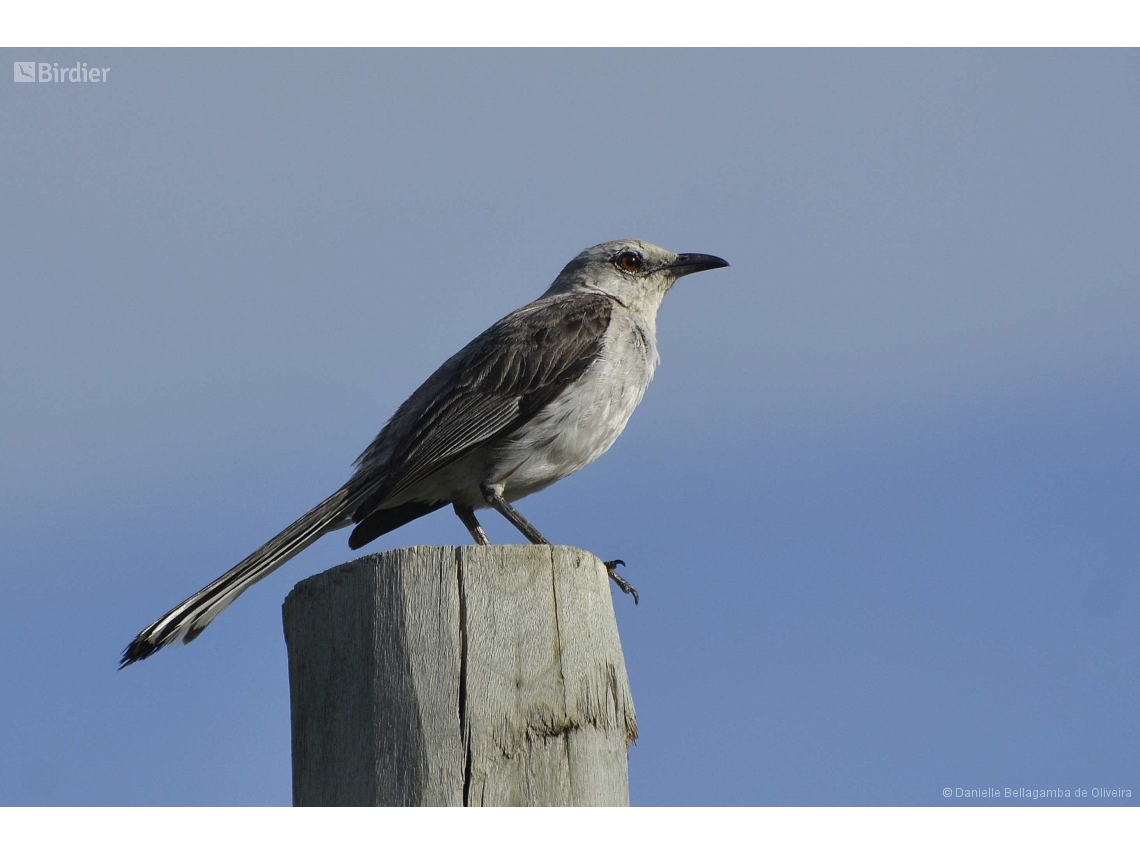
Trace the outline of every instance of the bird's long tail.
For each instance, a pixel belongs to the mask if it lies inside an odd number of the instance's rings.
[[[189,643],[201,633],[207,625],[244,591],[326,533],[350,522],[351,490],[346,486],[315,507],[230,570],[142,631],[127,647],[122,655],[120,668],[148,657],[161,648],[179,640]]]

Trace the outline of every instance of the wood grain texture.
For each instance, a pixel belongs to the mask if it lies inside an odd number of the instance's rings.
[[[419,547],[367,556],[301,582],[285,600],[284,615],[292,700],[294,804],[301,805],[628,805],[627,747],[636,737],[636,723],[606,569],[594,555],[571,547],[513,546]]]

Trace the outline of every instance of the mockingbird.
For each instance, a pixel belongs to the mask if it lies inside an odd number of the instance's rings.
[[[355,464],[355,472],[342,487],[233,568],[141,632],[122,653],[121,668],[177,640],[190,641],[246,589],[330,531],[355,525],[347,543],[353,549],[450,503],[478,545],[490,543],[474,511],[493,507],[534,544],[549,543],[511,504],[592,463],[614,443],[643,396],[657,366],[656,314],[664,296],[682,275],[728,266],[722,258],[700,254],[677,254],[639,240],[619,240],[588,248],[571,261],[541,297],[500,320],[443,364],[403,403]],[[637,594],[616,572],[616,561],[605,563],[610,574],[625,593]]]

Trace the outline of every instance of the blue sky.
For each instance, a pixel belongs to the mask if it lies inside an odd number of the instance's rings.
[[[943,787],[1126,787],[1140,795],[1138,562],[1140,322],[1140,54],[1135,51],[182,51],[18,49],[3,59],[111,67],[106,84],[0,85],[0,479],[0,722],[0,804],[284,804],[290,802],[288,693],[279,604],[296,581],[352,557],[342,533],[331,535],[245,595],[196,642],[116,673],[117,655],[139,629],[226,569],[344,481],[352,461],[405,396],[444,359],[496,319],[539,294],[581,248],[621,236],[728,258],[732,268],[685,280],[668,296],[658,323],[663,366],[623,437],[601,461],[519,506],[550,539],[625,559],[643,602],[615,602],[642,733],[629,758],[634,804],[944,804]],[[454,515],[438,513],[387,536],[376,548],[466,541]],[[504,522],[486,517],[492,540],[519,540]]]

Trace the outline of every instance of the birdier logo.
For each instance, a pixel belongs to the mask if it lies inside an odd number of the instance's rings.
[[[57,63],[37,62],[22,62],[16,61],[13,66],[14,82],[102,83],[107,81],[110,68],[90,67],[84,62],[76,62],[74,66],[61,66]]]

